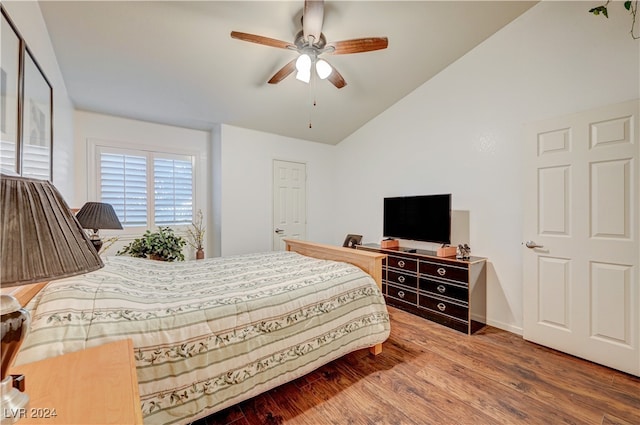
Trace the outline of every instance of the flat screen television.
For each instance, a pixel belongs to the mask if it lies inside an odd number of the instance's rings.
[[[385,237],[404,239],[445,244],[450,244],[451,222],[451,194],[437,194],[431,195],[384,198],[383,233]]]

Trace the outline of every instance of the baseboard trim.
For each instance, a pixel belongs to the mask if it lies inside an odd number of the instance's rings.
[[[486,323],[487,325],[507,331],[521,336],[523,335],[523,331],[522,327],[514,326],[514,325],[498,321],[492,320],[487,320]]]

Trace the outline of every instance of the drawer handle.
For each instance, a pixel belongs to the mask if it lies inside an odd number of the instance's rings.
[[[404,299],[405,295],[404,291],[398,291],[398,295],[399,297]]]
[[[440,311],[444,312],[446,308],[446,305],[442,303],[438,303],[437,306],[437,307]]]
[[[400,268],[404,268],[405,266],[405,262],[403,260],[399,260],[401,261],[398,261],[398,265]]]
[[[405,278],[404,276],[399,276],[398,278],[398,282],[400,283],[404,283],[406,279]]]
[[[446,290],[446,287],[443,285],[438,285],[437,288],[438,292],[441,292],[439,293],[444,294]]]
[[[437,269],[437,273],[441,276],[445,276],[446,272],[446,269],[445,269],[441,267]]]

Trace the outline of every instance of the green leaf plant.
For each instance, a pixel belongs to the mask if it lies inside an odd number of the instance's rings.
[[[184,255],[181,250],[186,245],[186,241],[180,236],[175,234],[173,230],[169,227],[159,227],[157,232],[152,232],[147,230],[142,237],[135,239],[128,245],[122,248],[116,255],[127,255],[140,258],[148,258],[165,261],[184,261]]]
[[[626,10],[632,15],[632,21],[630,33],[633,39],[639,39],[640,35],[635,35],[636,17],[638,9],[638,0],[626,0],[623,5]],[[602,15],[608,18],[608,10],[607,8],[612,0],[607,0],[605,4],[593,8],[588,11],[596,16]]]

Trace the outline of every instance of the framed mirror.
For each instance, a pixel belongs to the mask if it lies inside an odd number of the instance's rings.
[[[0,4],[2,19],[1,33],[0,84],[0,172],[52,181],[53,137],[53,93],[52,86],[16,27],[13,23],[4,7]]]
[[[21,150],[21,175],[27,177],[51,180],[52,160],[52,88],[42,71],[33,57],[29,49],[25,49],[24,62],[24,83],[22,109],[22,128],[21,135],[22,139]]]
[[[5,173],[14,174],[19,173],[19,138],[18,126],[20,57],[21,53],[21,39],[7,17],[2,9],[1,42],[0,75],[0,170]]]

